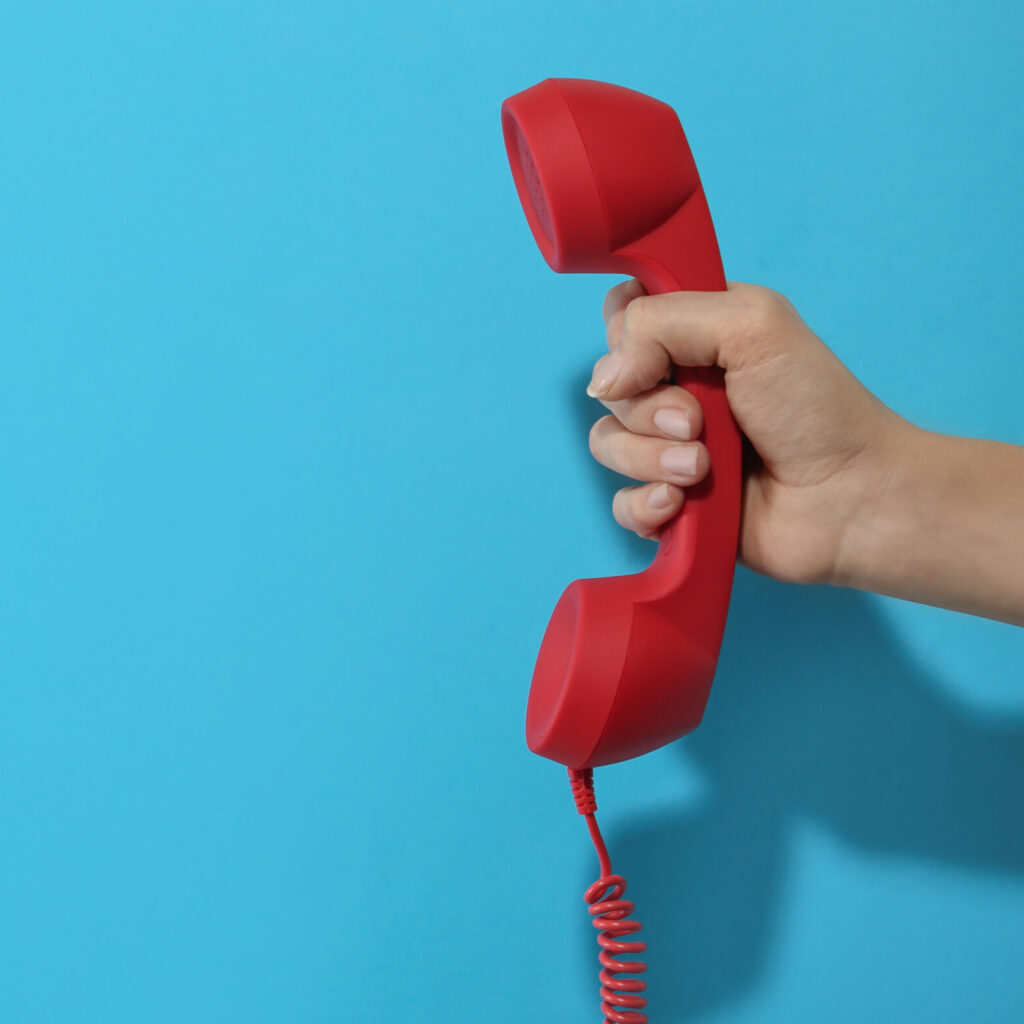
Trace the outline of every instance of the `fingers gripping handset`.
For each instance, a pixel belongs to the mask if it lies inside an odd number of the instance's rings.
[[[527,743],[532,750],[577,770],[632,758],[678,738],[699,725],[711,687],[727,613],[737,548],[741,487],[741,441],[726,399],[722,372],[716,367],[676,368],[674,380],[698,398],[704,413],[703,436],[712,466],[706,480],[688,490],[681,513],[663,530],[657,554],[648,569],[628,576],[577,580],[567,587],[554,609],[536,662],[527,710]],[[637,277],[651,294],[677,290],[725,290],[725,279],[708,206],[685,135],[673,108],[642,93],[605,83],[578,79],[547,79],[503,102],[503,132],[516,187],[535,239],[548,264],[557,272],[621,273]]]

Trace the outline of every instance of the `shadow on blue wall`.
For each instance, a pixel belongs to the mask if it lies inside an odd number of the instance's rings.
[[[711,789],[708,799],[693,811],[636,822],[610,834],[613,863],[630,879],[631,895],[643,893],[636,915],[645,925],[652,1020],[687,1023],[748,993],[760,980],[775,934],[777,903],[788,860],[788,836],[796,818],[813,821],[855,847],[986,871],[1024,873],[1024,819],[1020,814],[1020,794],[1024,789],[1024,721],[979,714],[955,703],[908,656],[871,601],[863,594],[834,588],[789,586],[739,571],[719,671],[702,727],[678,744],[699,765]],[[588,922],[581,924],[581,955],[596,964],[596,943]],[[624,484],[624,479],[595,465],[605,495]],[[653,546],[622,533],[627,542],[653,555]],[[581,418],[590,426],[594,405],[581,403]]]

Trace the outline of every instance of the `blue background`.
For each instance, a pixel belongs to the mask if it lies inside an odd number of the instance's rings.
[[[929,428],[1022,443],[1022,14],[1018,2],[704,3],[289,3],[3,3],[0,19],[0,1020],[12,1023],[596,1021],[595,940],[580,896],[596,865],[560,769],[525,750],[522,715],[535,652],[554,600],[573,577],[638,571],[654,552],[611,520],[610,497],[623,482],[589,458],[586,431],[603,409],[582,392],[604,344],[599,304],[614,278],[554,276],[536,251],[514,193],[498,126],[500,100],[550,75],[608,79],[661,97],[679,110],[706,185],[729,277],[779,288],[867,385],[904,415]],[[1007,1022],[1024,1009],[1024,642],[1012,627],[852,592],[784,586],[740,570],[719,675],[703,727],[676,746],[598,774],[598,795],[615,865],[629,877],[649,944],[652,1022]]]

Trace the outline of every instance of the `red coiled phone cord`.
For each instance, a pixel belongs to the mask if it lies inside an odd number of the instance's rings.
[[[638,978],[619,978],[615,974],[639,974],[646,971],[648,965],[640,961],[625,961],[615,958],[623,954],[643,953],[647,948],[644,941],[622,941],[622,937],[641,931],[641,922],[626,919],[636,910],[632,901],[623,899],[626,889],[626,879],[612,873],[608,851],[595,819],[597,806],[593,788],[593,769],[569,769],[569,777],[577,809],[585,817],[600,863],[601,877],[586,890],[584,897],[593,918],[593,925],[601,932],[597,941],[601,949],[599,959],[602,969],[600,973],[602,1008],[605,1018],[604,1024],[648,1024],[648,1015],[640,1011],[648,1004],[646,998],[639,994],[646,990],[646,981]]]

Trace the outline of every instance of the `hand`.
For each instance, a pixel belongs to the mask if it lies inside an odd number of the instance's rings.
[[[686,487],[704,478],[710,464],[707,449],[696,439],[702,427],[700,406],[686,391],[666,381],[674,364],[692,366],[720,365],[724,370],[727,396],[736,421],[754,450],[745,474],[740,543],[740,561],[759,572],[793,582],[836,582],[849,530],[867,504],[884,490],[898,462],[903,437],[916,430],[869,393],[801,319],[792,305],[779,293],[753,284],[730,283],[726,292],[678,292],[647,296],[640,282],[631,279],[610,289],[603,310],[610,353],[597,362],[589,390],[611,413],[596,421],[590,435],[591,453],[604,465],[631,478],[652,483],[623,488],[613,498],[613,515],[621,525],[653,540],[682,507]]]

